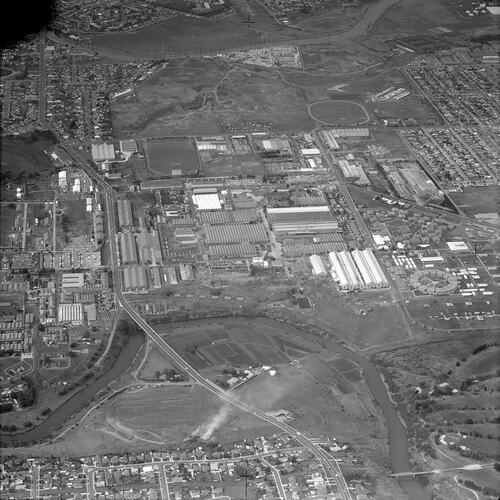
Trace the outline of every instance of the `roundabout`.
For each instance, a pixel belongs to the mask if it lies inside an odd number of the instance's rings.
[[[328,100],[315,102],[308,105],[307,110],[310,117],[315,121],[320,124],[332,126],[337,126],[362,125],[369,122],[370,117],[365,107],[355,101],[343,100]]]

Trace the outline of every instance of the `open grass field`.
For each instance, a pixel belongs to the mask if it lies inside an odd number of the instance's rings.
[[[279,32],[288,33],[294,33],[290,28],[276,26],[270,31],[260,31],[258,27],[254,29],[246,27],[238,16],[231,16],[219,19],[213,18],[200,18],[179,16],[167,21],[147,26],[132,32],[118,33],[105,33],[93,35],[92,40],[94,50],[105,55],[117,54],[122,57],[133,58],[167,55],[171,53],[195,54],[201,51],[219,51],[229,47],[234,48],[257,44],[279,42],[288,39]]]
[[[157,371],[161,372],[166,369],[171,369],[175,367],[166,357],[163,352],[159,350],[154,348],[150,348],[138,374],[138,377],[143,380],[157,380],[155,375]]]
[[[448,2],[444,0],[424,0],[416,3],[411,0],[402,0],[395,5],[384,14],[373,26],[372,32],[377,34],[388,33],[397,34],[397,38],[401,38],[405,33],[412,34],[416,33],[421,34],[425,29],[435,26],[445,26],[451,29],[455,26],[459,26],[464,21],[457,13],[455,9],[449,7]]]
[[[244,401],[265,411],[283,409],[291,412],[294,418],[294,426],[305,431],[310,435],[327,434],[334,431],[336,437],[340,439],[363,435],[370,430],[379,429],[378,424],[371,419],[371,415],[376,415],[377,411],[371,402],[365,402],[363,395],[366,389],[363,383],[356,386],[349,386],[348,382],[326,361],[314,354],[292,365],[280,366],[275,377],[263,374],[233,391]]]
[[[32,176],[49,171],[53,172],[55,168],[43,150],[51,151],[53,147],[54,143],[48,135],[42,135],[33,133],[28,135],[2,137],[0,141],[0,148],[2,152],[1,161],[1,167],[2,176],[11,181],[18,181],[22,182],[25,176]]]
[[[286,364],[297,358],[301,358],[317,350],[312,346],[287,339],[286,335],[287,327],[277,323],[273,325],[263,325],[259,320],[255,321],[243,319],[222,319],[209,321],[194,321],[186,323],[175,323],[167,327],[168,334],[164,337],[183,357],[199,369],[203,369],[215,366],[246,366]],[[160,325],[159,332],[163,331]]]
[[[322,124],[337,126],[358,125],[363,124],[369,121],[369,116],[362,105],[353,101],[337,100],[330,100],[313,103],[308,106],[308,112],[313,119]]]
[[[308,295],[315,305],[314,309],[302,312],[304,317],[310,316],[321,323],[323,327],[334,330],[337,337],[346,339],[350,343],[357,345],[361,348],[371,346],[389,343],[408,338],[408,333],[397,305],[393,303],[389,291],[371,291],[363,294],[353,295],[342,294],[333,289],[333,285],[323,285],[315,282],[308,291]]]
[[[214,156],[205,153],[201,153],[200,156],[202,166],[200,172],[202,176],[216,176],[261,175],[265,173],[266,169],[264,165],[258,161],[256,157],[252,154],[235,156]]]
[[[457,370],[457,374],[465,377],[477,375],[493,374],[494,372],[500,368],[499,362],[500,358],[500,347],[494,346],[475,355]]]
[[[324,72],[333,75],[345,75],[346,78],[350,78],[350,73],[359,72],[377,63],[381,63],[383,59],[381,54],[376,54],[372,51],[360,45],[353,46],[352,43],[338,43],[333,45],[328,43],[323,44],[305,45],[301,47],[301,53],[305,71],[311,71]]]
[[[10,229],[14,224],[16,216],[16,212],[15,203],[12,205],[8,203],[1,203],[0,206],[0,246],[9,246],[9,235]]]
[[[360,19],[364,12],[357,6],[350,6],[346,4],[341,5],[337,4],[330,8],[318,10],[308,14],[301,14],[297,20],[293,20],[291,24],[296,27],[300,27],[303,30],[312,34],[329,34],[344,30]]]
[[[198,158],[191,139],[162,139],[160,140],[154,140],[144,141],[144,147],[147,163],[147,168],[154,174],[162,176],[182,175],[184,176],[197,173],[199,169],[199,165]]]
[[[134,442],[138,441],[165,444],[179,442],[192,437],[198,430],[201,434],[207,427],[215,416],[219,417],[220,425],[213,425],[216,439],[224,442],[230,434],[241,432],[259,433],[270,429],[270,427],[256,418],[222,402],[197,386],[181,386],[169,385],[156,387],[146,387],[126,392],[105,405],[105,421],[101,431],[115,436],[124,441]]]
[[[171,135],[201,135],[223,131],[249,131],[267,129],[292,130],[312,128],[313,122],[307,113],[308,98],[302,90],[290,85],[271,72],[247,68],[231,67],[226,63],[218,61],[196,60],[191,58],[181,62],[177,61],[144,82],[137,90],[134,98],[117,99],[112,105],[113,129],[118,136],[141,135],[148,137],[159,137]]]
[[[468,216],[473,216],[479,213],[483,213],[496,212],[500,214],[500,188],[497,186],[491,186],[487,187],[468,188],[462,192],[454,192],[449,195],[457,206],[465,212]]]
[[[191,432],[202,423],[206,417],[217,410],[217,402],[201,389],[171,386],[152,388],[145,388],[129,392],[113,400],[106,408],[106,428],[114,430],[128,439],[138,438],[151,439],[161,441],[180,441],[190,436]]]

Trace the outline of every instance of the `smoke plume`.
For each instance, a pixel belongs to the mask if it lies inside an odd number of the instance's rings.
[[[200,438],[202,440],[206,440],[210,439],[214,432],[220,428],[227,420],[229,416],[231,409],[228,404],[224,404],[210,419],[199,426],[193,431],[192,436]]]

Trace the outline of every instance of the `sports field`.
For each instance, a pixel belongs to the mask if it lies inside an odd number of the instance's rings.
[[[180,175],[184,176],[196,173],[199,168],[198,159],[191,139],[170,139],[152,140],[144,141],[144,146],[147,163],[147,168],[153,173],[162,176]]]
[[[354,101],[335,100],[321,101],[308,105],[308,113],[313,119],[322,124],[337,126],[357,125],[367,123],[370,118],[364,107]]]

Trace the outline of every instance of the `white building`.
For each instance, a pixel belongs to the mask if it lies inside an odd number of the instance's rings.
[[[58,313],[57,315],[58,319],[58,323],[68,323],[74,326],[81,326],[83,323],[83,307],[82,303],[76,303],[74,304],[60,304],[58,307]]]
[[[340,290],[350,290],[363,289],[365,285],[351,255],[348,251],[343,251],[339,252],[329,252],[329,261],[331,265],[331,273],[332,277],[337,283]]]
[[[326,269],[322,260],[320,256],[315,254],[314,254],[309,257],[309,258],[312,268],[313,274],[316,276],[326,276],[327,274]]]
[[[67,188],[67,172],[64,170],[58,172],[58,187],[64,190]]]
[[[353,259],[358,269],[365,284],[366,288],[381,288],[390,286],[381,267],[373,253],[369,248],[364,250],[353,250],[352,255]]]
[[[222,208],[219,197],[217,193],[211,193],[207,194],[196,194],[192,196],[192,201],[196,206],[198,210],[219,210]]]
[[[132,140],[123,140],[121,141],[120,142],[120,150],[123,155],[127,158],[128,158],[138,151],[136,141]]]
[[[95,162],[99,162],[113,160],[115,159],[115,151],[112,143],[102,143],[98,144],[93,142],[92,147],[92,157]]]

